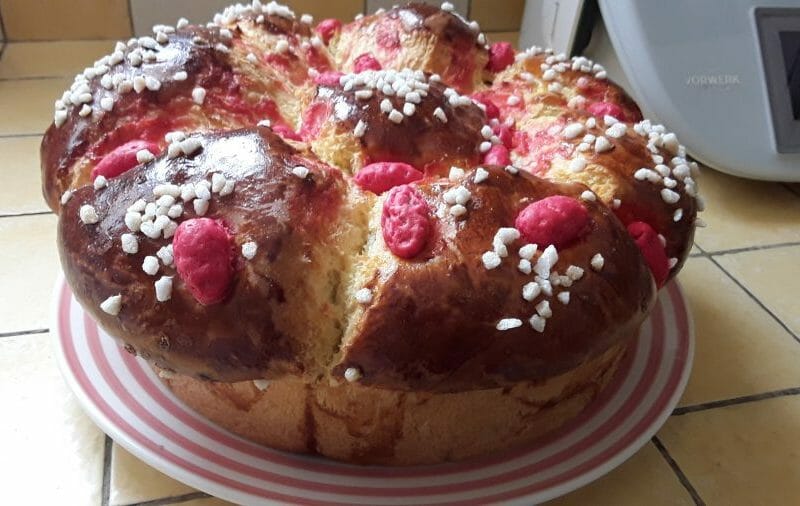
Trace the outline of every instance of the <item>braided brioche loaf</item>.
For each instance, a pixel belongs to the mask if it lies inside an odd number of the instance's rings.
[[[488,46],[478,27],[444,8],[413,4],[362,17],[345,26],[329,19],[315,25],[277,3],[228,7],[208,25],[156,26],[153,35],[118,44],[113,53],[85,70],[56,104],[55,118],[41,145],[44,197],[60,216],[58,244],[64,271],[76,297],[109,333],[158,368],[176,394],[207,416],[241,435],[278,448],[317,453],[352,462],[411,464],[460,459],[526,443],[563,424],[596,397],[612,376],[653,303],[657,288],[676,274],[690,247],[699,203],[692,174],[697,170],[673,135],[641,118],[637,106],[591,62],[534,48],[518,55],[504,42]]]

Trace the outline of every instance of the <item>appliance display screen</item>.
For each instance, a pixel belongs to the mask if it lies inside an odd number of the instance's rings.
[[[784,65],[786,72],[786,76],[794,120],[800,119],[800,32],[796,32],[780,31],[779,36]]]
[[[800,8],[772,8],[758,7],[754,11],[765,81],[767,95],[771,116],[776,149],[778,153],[800,153]]]

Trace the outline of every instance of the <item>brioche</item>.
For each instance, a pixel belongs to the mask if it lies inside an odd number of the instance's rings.
[[[243,436],[280,449],[320,454],[350,462],[405,465],[463,459],[526,444],[566,423],[588,405],[612,378],[652,307],[659,287],[675,276],[687,256],[702,203],[697,197],[696,167],[672,133],[642,118],[637,106],[594,62],[535,48],[516,54],[507,43],[488,44],[477,26],[444,7],[410,4],[342,23],[296,16],[287,7],[256,2],[224,9],[209,25],[154,26],[154,37],[131,39],[81,73],[56,104],[54,120],[41,143],[44,198],[59,216],[58,245],[65,276],[81,305],[127,349],[152,363],[177,395],[205,416]]]

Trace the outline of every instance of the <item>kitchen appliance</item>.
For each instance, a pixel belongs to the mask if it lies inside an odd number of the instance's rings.
[[[665,124],[676,133],[691,155],[705,164],[733,175],[764,180],[800,181],[800,0],[736,0],[716,1],[676,0],[527,0],[520,39],[521,48],[533,45],[548,46],[569,55],[582,54],[598,61],[606,67],[610,77],[626,88],[641,106],[645,115]]]

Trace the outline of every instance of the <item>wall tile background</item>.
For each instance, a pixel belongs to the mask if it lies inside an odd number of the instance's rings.
[[[53,2],[46,0],[0,0],[0,40],[5,30],[5,38],[10,41],[32,41],[78,39],[124,39],[134,34],[139,35],[149,33],[152,26],[159,23],[174,24],[179,17],[186,17],[193,22],[208,20],[217,12],[236,0],[74,0]],[[519,30],[525,0],[450,0],[460,13],[478,21],[486,32],[514,32]],[[373,12],[378,8],[404,2],[397,0],[341,0],[329,1],[307,0],[282,0],[297,12],[311,14],[317,19],[333,17],[348,21],[359,13]],[[423,0],[429,3],[440,4],[441,0]]]
[[[6,38],[10,41],[23,40],[43,40],[121,38],[129,37],[131,32],[128,0],[74,0],[53,2],[46,0],[0,0],[0,12],[2,16]]]

